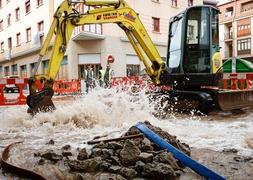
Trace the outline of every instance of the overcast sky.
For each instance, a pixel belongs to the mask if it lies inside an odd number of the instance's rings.
[[[221,4],[229,1],[231,0],[218,0],[219,4]]]

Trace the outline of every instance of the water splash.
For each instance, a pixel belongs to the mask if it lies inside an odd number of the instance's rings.
[[[49,139],[54,139],[56,142],[56,146],[60,147],[67,143],[75,147],[82,146],[84,142],[89,140],[98,135],[108,134],[113,137],[117,137],[125,130],[139,121],[149,120],[153,124],[160,127],[177,136],[178,138],[194,147],[201,148],[207,148],[215,150],[221,150],[225,148],[236,148],[243,154],[252,154],[253,152],[251,148],[247,146],[245,139],[252,136],[253,122],[252,118],[253,112],[249,110],[242,114],[238,115],[223,113],[215,113],[209,116],[195,116],[194,113],[190,114],[186,114],[168,113],[163,119],[155,117],[157,108],[157,104],[151,103],[144,91],[139,92],[134,94],[127,91],[121,91],[118,89],[95,89],[87,95],[75,97],[73,101],[63,101],[56,104],[57,109],[52,112],[38,114],[34,118],[27,114],[25,106],[20,106],[0,108],[0,141],[5,144],[18,140],[24,140],[25,147],[33,149],[45,148],[44,146]]]

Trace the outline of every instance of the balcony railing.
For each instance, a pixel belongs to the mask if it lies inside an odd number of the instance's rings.
[[[224,39],[227,40],[232,40],[233,38],[233,32],[227,32],[226,34],[225,32]]]

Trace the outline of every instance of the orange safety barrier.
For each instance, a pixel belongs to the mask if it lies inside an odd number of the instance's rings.
[[[141,89],[146,88],[148,90],[168,90],[171,88],[168,86],[157,86],[149,80],[149,78],[145,76],[131,76],[129,77],[121,77],[113,78],[111,84],[112,87],[119,87],[123,90],[129,90],[127,89],[133,85],[139,86],[138,87],[138,89]]]
[[[252,73],[247,73],[249,74],[243,73],[238,74],[236,73],[232,73],[230,74],[226,74],[224,75],[223,84],[223,89],[240,90],[248,90],[252,89],[252,85],[253,75]]]
[[[58,80],[57,82],[56,80],[53,86],[53,89],[55,93],[55,94],[60,95],[75,94],[79,92],[80,92],[81,88],[81,85],[80,80],[64,81],[66,80]]]
[[[0,79],[0,104],[1,106],[6,105],[21,105],[26,104],[26,96],[24,95],[23,88],[25,85],[26,87],[28,83],[27,79],[14,78],[10,78],[8,79]],[[8,85],[15,85],[18,89],[19,94],[17,99],[7,99],[5,96],[5,89],[7,90],[8,86],[7,88]]]

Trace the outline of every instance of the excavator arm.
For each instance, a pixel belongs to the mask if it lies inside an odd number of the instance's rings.
[[[30,93],[26,100],[29,107],[28,112],[33,114],[39,111],[47,111],[54,108],[52,100],[53,92],[52,88],[60,67],[63,58],[73,31],[74,27],[87,24],[116,23],[126,34],[136,53],[145,66],[147,74],[151,77],[152,81],[157,85],[161,84],[160,80],[162,75],[166,73],[166,66],[142,23],[139,18],[137,13],[123,0],[94,0],[76,1],[64,0],[55,12],[53,21],[50,28],[44,43],[40,51],[39,56],[38,63],[36,64],[33,76],[29,80],[29,85]],[[37,70],[44,56],[45,56],[52,41],[53,41],[53,47],[51,55],[47,74],[41,75],[36,75]],[[82,3],[88,6],[99,6],[100,8],[90,10],[83,14],[76,11],[73,6],[78,3]],[[43,89],[39,92],[37,92],[36,80],[43,82]]]

